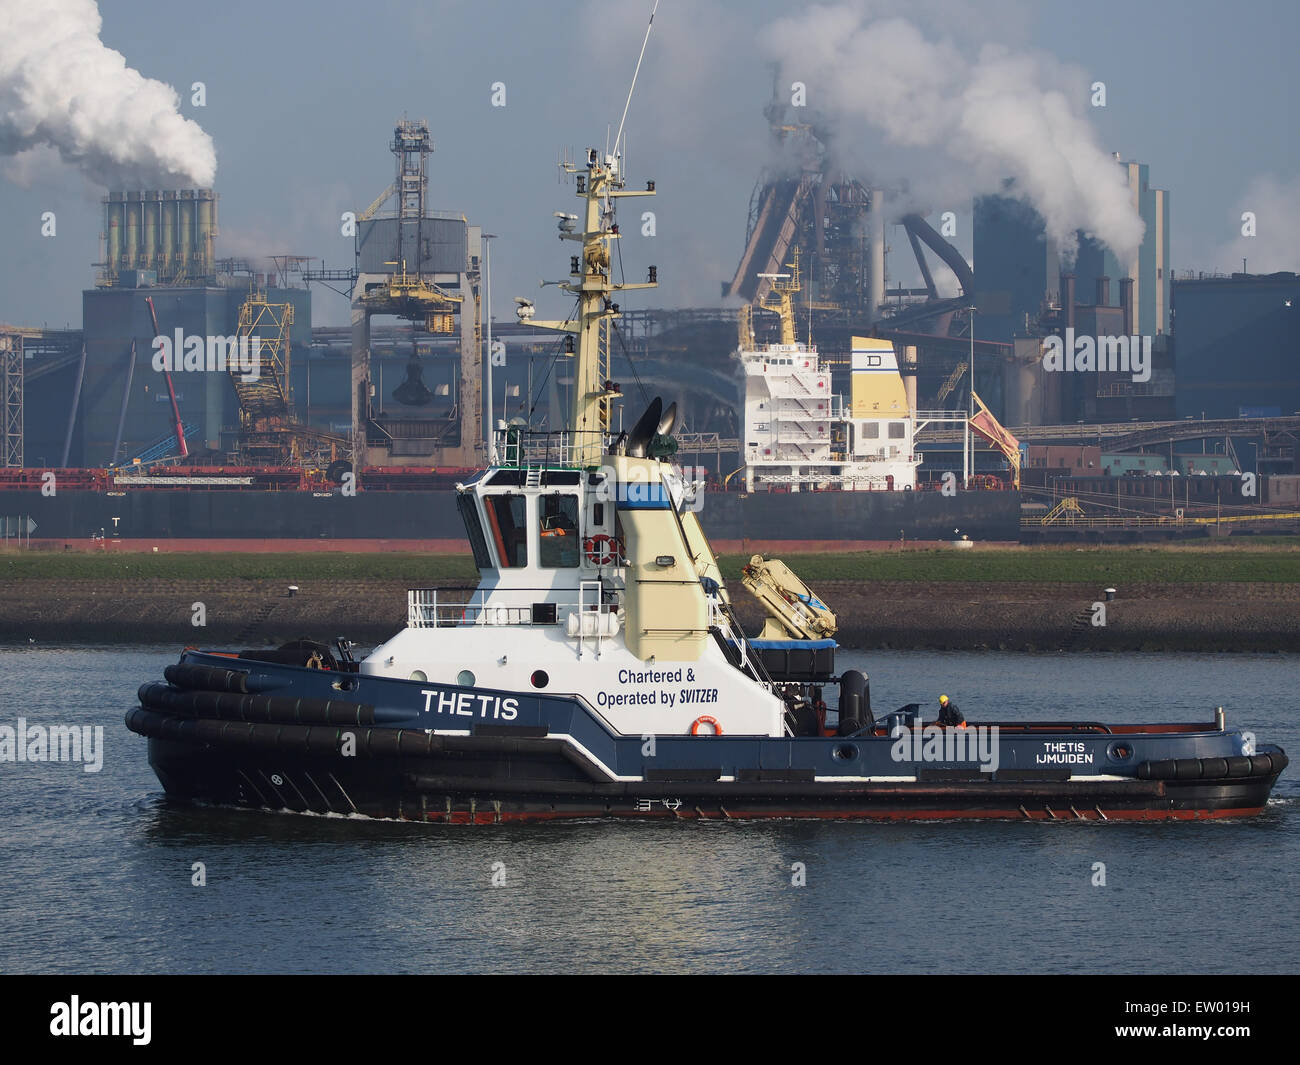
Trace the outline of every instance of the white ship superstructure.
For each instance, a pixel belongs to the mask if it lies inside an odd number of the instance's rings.
[[[848,404],[832,393],[831,372],[821,367],[816,347],[799,343],[770,344],[760,349],[741,348],[737,353],[744,376],[743,452],[746,490],[914,490],[921,456],[914,451],[915,413],[909,405],[893,344],[883,339],[852,338],[851,389]]]

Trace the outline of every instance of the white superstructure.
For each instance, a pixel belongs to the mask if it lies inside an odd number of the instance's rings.
[[[657,397],[629,433],[610,432],[606,330],[619,311],[613,295],[655,285],[648,283],[614,282],[608,246],[618,235],[613,206],[622,197],[653,195],[653,183],[644,191],[626,188],[615,157],[591,149],[585,167],[565,166],[583,203],[583,222],[560,212],[560,237],[582,245],[570,260],[571,280],[560,287],[578,298],[572,318],[531,324],[576,336],[571,413],[565,430],[541,434],[514,427],[498,431],[494,466],[457,487],[457,503],[481,578],[472,599],[420,588],[409,594],[407,627],[362,661],[360,674],[416,682],[440,731],[514,722],[521,695],[579,700],[615,735],[692,735],[699,732],[776,738],[787,734],[787,704],[734,622],[723,577],[696,515],[698,484],[688,483],[679,468],[655,455],[655,440],[673,431],[676,404],[665,410]],[[521,318],[531,318],[531,301],[520,300]]]
[[[483,691],[462,705],[446,708],[447,728],[458,727],[457,717],[507,723],[514,718],[508,692],[581,697],[615,734],[683,734],[701,714],[713,716],[728,734],[783,736],[784,705],[743,658],[739,669],[727,652],[728,645],[744,656],[744,642],[730,617],[723,580],[691,508],[691,488],[671,464],[617,455],[599,470],[506,463],[458,490],[458,502],[481,575],[471,599],[426,588],[409,592],[407,627],[375,650],[360,666],[362,674],[427,682],[432,692],[455,686]]]
[[[747,490],[912,490],[921,456],[914,451],[915,415],[908,402],[894,347],[890,341],[853,337],[850,402],[832,394],[831,372],[822,368],[816,348],[799,343],[770,344],[760,349],[741,347],[736,353],[743,371],[743,421],[742,452]]]

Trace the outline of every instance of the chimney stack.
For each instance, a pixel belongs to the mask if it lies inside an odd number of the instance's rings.
[[[1076,279],[1073,273],[1061,274],[1060,285],[1061,303],[1064,320],[1065,328],[1073,328],[1075,323],[1075,283]]]

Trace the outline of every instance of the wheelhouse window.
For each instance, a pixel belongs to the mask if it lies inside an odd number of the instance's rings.
[[[492,568],[492,563],[477,510],[472,493],[457,493],[458,507],[467,532],[476,565],[479,569]]]
[[[526,500],[523,495],[509,494],[497,494],[485,496],[485,508],[490,533],[502,568],[522,567],[527,565],[527,543]]]
[[[566,493],[551,493],[539,496],[539,562],[543,568],[574,568],[580,564],[580,546],[578,534],[578,521],[579,505],[578,496]]]

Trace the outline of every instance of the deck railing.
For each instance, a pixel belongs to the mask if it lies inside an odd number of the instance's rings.
[[[526,604],[510,604],[487,602],[482,593],[474,600],[438,601],[438,589],[408,589],[408,628],[424,628],[474,626],[527,626],[566,625],[570,614],[600,619],[580,626],[580,634],[588,636],[608,635],[609,616],[616,614],[616,606],[599,601],[599,589],[589,590],[584,586],[594,582],[585,582],[579,600],[555,602],[540,601]]]
[[[579,457],[594,452],[598,457],[607,450],[607,434],[596,430],[576,433],[568,430],[540,431],[511,426],[495,432],[497,459],[501,465],[514,468],[545,467],[549,468],[577,466]]]

